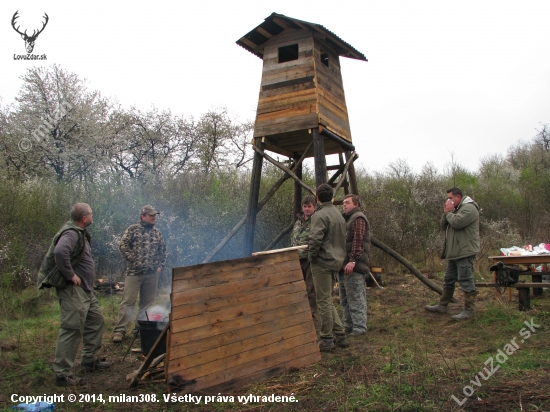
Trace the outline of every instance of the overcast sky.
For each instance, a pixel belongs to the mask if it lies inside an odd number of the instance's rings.
[[[273,12],[323,25],[364,54],[369,62],[340,58],[353,141],[360,156],[359,162],[370,171],[383,171],[390,162],[404,158],[417,172],[429,161],[441,170],[450,163],[452,153],[455,161],[473,171],[478,169],[480,159],[490,154],[503,153],[519,141],[532,139],[541,123],[550,123],[550,0],[454,0],[382,0],[301,2],[282,0],[274,2],[246,1],[99,1],[89,2],[61,1],[3,0],[0,4],[0,95],[3,106],[12,103],[21,85],[20,77],[29,67],[56,63],[88,80],[88,87],[117,100],[126,107],[170,109],[174,114],[197,117],[213,107],[224,106],[241,120],[254,119],[261,77],[262,61],[234,43]],[[44,11],[49,15],[49,23],[37,40],[33,54],[47,54],[47,62],[14,60],[14,54],[26,54],[23,41],[11,26],[11,18],[18,9],[20,29],[40,28]]]

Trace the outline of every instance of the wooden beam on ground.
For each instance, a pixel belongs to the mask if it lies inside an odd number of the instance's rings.
[[[379,248],[383,251],[387,253],[396,260],[410,270],[413,275],[415,276],[423,283],[431,289],[441,295],[442,293],[442,288],[437,285],[433,282],[424,276],[415,266],[402,256],[394,250],[380,241],[373,237],[371,237],[371,244]],[[455,298],[451,301],[455,303],[459,301]]]

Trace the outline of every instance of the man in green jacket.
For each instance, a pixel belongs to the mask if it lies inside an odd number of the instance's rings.
[[[317,200],[320,205],[311,217],[311,225],[309,237],[308,256],[311,267],[321,325],[320,339],[319,346],[321,351],[331,351],[335,346],[344,347],[348,346],[343,325],[332,301],[332,291],[337,280],[338,271],[342,268],[346,255],[346,224],[341,214],[332,203],[333,190],[329,184],[320,184],[316,190]]]
[[[426,306],[425,309],[434,313],[447,313],[448,305],[452,300],[457,280],[465,294],[465,301],[463,311],[459,314],[451,317],[456,320],[468,319],[474,316],[474,310],[475,298],[478,293],[475,288],[473,273],[473,265],[475,257],[480,250],[479,225],[479,205],[468,196],[464,197],[460,189],[455,187],[447,190],[447,200],[444,206],[444,213],[441,220],[441,226],[446,232],[445,243],[441,258],[447,260],[447,266],[444,278],[443,293],[438,304],[431,306]]]

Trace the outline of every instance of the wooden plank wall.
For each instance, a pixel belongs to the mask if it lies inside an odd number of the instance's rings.
[[[287,29],[280,34],[267,41],[264,46],[263,67],[262,78],[254,133],[255,137],[274,135],[279,133],[306,129],[318,126],[318,111],[315,79],[314,44],[312,33],[306,30]],[[278,48],[298,43],[298,59],[283,63],[278,63]]]
[[[303,367],[319,361],[320,356],[298,257],[296,250],[179,268],[174,269],[171,295],[172,309],[167,349],[167,382],[179,382],[179,388],[169,387],[169,391],[176,391],[181,394],[202,391],[216,393],[235,390],[249,383],[265,379],[291,369]]]
[[[339,56],[332,48],[319,39],[315,39],[314,48],[315,61],[316,65],[317,87],[319,110],[319,123],[336,134],[351,142],[351,135],[347,108],[346,104],[340,65]],[[326,53],[329,57],[329,67],[321,62],[321,53]]]
[[[301,154],[303,150],[311,141],[311,135],[307,131],[322,124],[326,128],[351,142],[351,135],[341,73],[338,53],[321,39],[315,37],[313,33],[307,30],[287,29],[280,34],[267,41],[264,46],[263,72],[254,132],[254,137],[271,137],[266,148],[287,156],[294,157]],[[282,63],[278,62],[278,48],[298,43],[298,59]],[[321,62],[321,53],[326,53],[329,57],[328,67]],[[301,131],[296,136],[291,133]]]

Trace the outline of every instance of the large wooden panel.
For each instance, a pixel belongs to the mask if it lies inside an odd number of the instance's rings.
[[[168,382],[179,382],[180,386],[169,388],[181,394],[199,391],[213,391],[219,392],[234,390],[244,385],[299,367],[304,367],[321,359],[297,252],[292,250],[276,253],[174,269],[173,274],[172,312],[170,318],[166,369]]]

